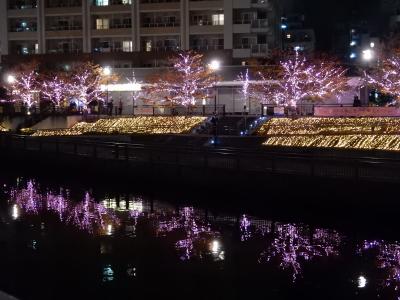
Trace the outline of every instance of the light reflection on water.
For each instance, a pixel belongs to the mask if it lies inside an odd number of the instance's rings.
[[[148,232],[157,239],[171,242],[177,257],[183,262],[203,260],[223,264],[230,250],[225,244],[226,238],[224,231],[228,228],[239,233],[238,242],[245,246],[257,241],[261,241],[262,249],[253,257],[253,261],[266,268],[277,268],[290,275],[289,281],[294,283],[303,277],[303,268],[311,262],[320,259],[330,259],[341,256],[345,239],[343,235],[333,229],[315,228],[302,224],[284,223],[261,219],[244,214],[237,216],[229,216],[213,215],[207,211],[188,206],[176,208],[162,203],[152,203],[140,197],[122,196],[118,198],[106,196],[102,199],[95,199],[87,190],[81,199],[74,199],[68,189],[60,188],[57,192],[43,189],[33,180],[18,180],[16,185],[8,190],[9,217],[16,222],[30,216],[41,216],[48,213],[55,215],[61,223],[93,236],[122,236],[133,239],[137,236],[138,224],[143,221],[151,225],[152,230]],[[380,240],[364,240],[354,252],[354,256],[373,255],[378,269],[386,271],[380,287],[396,290],[400,290],[400,244],[387,242]],[[112,264],[104,264],[102,268],[102,282],[111,282],[115,280],[115,271]],[[358,288],[364,288],[370,283],[367,277],[360,275],[356,280]],[[125,271],[128,277],[137,277],[137,268],[133,265],[128,265]],[[107,254],[112,253],[112,247],[106,243],[102,243],[100,253]],[[39,245],[36,240],[31,240],[28,247],[35,251]],[[45,221],[41,221],[42,230],[46,227]]]

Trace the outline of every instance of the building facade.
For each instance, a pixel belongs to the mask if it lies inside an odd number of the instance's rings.
[[[7,57],[36,55],[40,56],[53,54],[64,59],[69,55],[75,57],[87,54],[111,60],[115,67],[143,67],[158,66],[157,61],[169,52],[189,49],[205,52],[216,51],[229,52],[228,57],[237,62],[253,57],[265,57],[271,49],[281,47],[281,36],[280,21],[282,8],[279,0],[95,0],[0,0],[0,47],[1,55]]]
[[[298,14],[290,14],[282,17],[281,27],[282,31],[282,48],[287,51],[297,51],[302,52],[309,55],[314,53],[315,49],[315,33],[313,28],[310,28],[305,25],[305,16]]]

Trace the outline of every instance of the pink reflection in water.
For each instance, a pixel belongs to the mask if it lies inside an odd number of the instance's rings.
[[[204,255],[211,253],[210,246],[212,239],[220,235],[219,233],[210,229],[210,224],[203,219],[203,220],[196,214],[193,207],[185,207],[180,209],[176,215],[165,219],[165,214],[163,217],[158,223],[157,230],[158,235],[164,236],[168,233],[177,232],[180,236],[183,235],[183,238],[178,240],[175,244],[176,249],[179,251],[181,260],[188,260],[196,257],[200,258]]]
[[[367,252],[371,252],[375,254],[378,268],[386,270],[387,277],[384,280],[382,284],[387,287],[392,287],[396,291],[400,293],[400,243],[389,243],[384,241],[378,240],[373,240],[371,241],[365,241],[358,251],[361,255]]]
[[[114,213],[107,209],[101,204],[95,202],[87,191],[83,201],[77,204],[69,210],[67,221],[73,224],[79,228],[79,229],[84,230],[90,233],[93,233],[95,229],[99,229],[106,230],[106,220],[109,223],[120,223]]]
[[[339,254],[339,247],[341,243],[341,236],[335,231],[331,231],[323,229],[316,229],[312,234],[309,227],[290,224],[276,224],[273,234],[273,239],[267,249],[261,253],[259,262],[270,262],[274,261],[278,263],[281,268],[290,272],[294,281],[302,274],[302,264],[317,257],[330,256]]]
[[[27,182],[26,188],[18,189],[11,189],[10,193],[12,201],[14,201],[17,206],[27,213],[32,214],[38,214],[42,207],[42,196],[37,193],[36,185],[34,181],[31,180]]]
[[[38,192],[38,188],[35,182],[31,180],[26,183],[26,188],[13,188],[10,193],[11,197],[11,202],[14,202],[24,213],[38,215],[39,213],[47,211],[56,213],[60,220],[74,225],[80,229],[92,233],[99,230],[104,232],[110,224],[116,225],[120,223],[114,212],[106,208],[101,204],[95,202],[88,192],[85,193],[84,201],[76,204],[70,201],[68,190],[65,194],[61,188],[59,194],[48,192],[43,196]]]

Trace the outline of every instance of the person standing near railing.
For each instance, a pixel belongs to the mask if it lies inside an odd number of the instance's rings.
[[[123,105],[121,98],[119,101],[118,112],[119,115],[122,115]]]

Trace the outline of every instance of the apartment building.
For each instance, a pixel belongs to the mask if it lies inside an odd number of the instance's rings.
[[[293,14],[282,17],[281,27],[282,31],[282,49],[290,51],[297,51],[302,52],[308,54],[312,54],[315,49],[315,33],[313,28],[309,28],[305,26],[305,16],[300,14]]]
[[[121,67],[132,67],[155,66],[154,61],[173,51],[191,49],[203,52],[222,51],[234,62],[238,63],[250,57],[264,57],[273,49],[281,46],[280,16],[282,8],[279,0],[103,0],[5,0],[0,2],[0,55],[19,59],[23,56],[35,55],[48,57],[52,54],[63,54],[56,56],[64,59],[69,56],[75,58],[79,55],[92,55],[98,58],[105,57]]]

